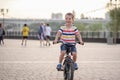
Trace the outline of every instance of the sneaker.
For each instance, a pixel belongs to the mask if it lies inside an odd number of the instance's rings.
[[[56,69],[59,70],[61,70],[62,65],[60,63],[58,64]]]
[[[77,63],[74,63],[74,67],[76,71],[78,68],[78,67]]]

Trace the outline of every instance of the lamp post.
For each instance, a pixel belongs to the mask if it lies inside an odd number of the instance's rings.
[[[113,33],[114,38],[113,41],[115,45],[117,41],[117,8],[118,8],[120,4],[120,0],[110,0],[110,4],[109,2],[111,9],[114,9],[114,35]]]
[[[2,8],[1,10],[0,8],[0,12],[3,17],[3,28],[4,26],[4,18],[5,14],[9,13],[8,12],[8,9],[6,9]]]

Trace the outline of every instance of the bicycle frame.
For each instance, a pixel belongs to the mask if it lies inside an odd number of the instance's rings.
[[[70,54],[71,52],[71,47],[68,47],[66,52],[66,56],[63,62],[63,69],[57,71],[63,71],[64,75],[63,73],[64,79],[65,80],[73,80],[74,74],[74,69],[75,71],[74,66],[74,62],[72,58],[71,57],[72,54]],[[84,43],[77,42],[75,42],[79,44],[84,45]],[[62,43],[65,44],[63,42],[59,41],[56,43]],[[54,45],[54,42],[53,43]],[[75,45],[76,45],[76,44],[75,43]]]
[[[63,62],[63,67],[64,75],[63,73],[64,76],[64,80],[73,80],[74,74],[74,62],[71,57],[71,47],[68,47],[66,52],[66,56]]]

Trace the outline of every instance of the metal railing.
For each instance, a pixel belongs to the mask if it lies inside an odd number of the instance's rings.
[[[113,37],[113,32],[93,32],[87,31],[89,32],[81,32],[82,37],[85,38],[104,38]],[[5,37],[6,36],[7,37],[16,36],[17,37],[22,36],[22,35],[21,31],[6,31]],[[38,33],[33,31],[32,30],[29,34],[29,37],[37,37]],[[56,33],[56,31],[52,31],[54,32],[51,32],[51,37],[55,37]],[[120,38],[120,32],[117,33],[117,38]]]
[[[113,32],[93,32],[87,31],[89,32],[81,32],[82,38],[86,39],[89,40],[87,39],[92,39],[93,42],[95,39],[104,39],[104,43],[105,41],[105,40],[109,38],[113,38]],[[17,39],[22,38],[22,34],[21,31],[6,31],[5,38],[16,38]],[[29,39],[38,39],[38,33],[33,31],[32,30],[29,34]],[[56,31],[52,31],[54,32],[51,32],[51,39],[53,40],[56,34]],[[120,41],[120,32],[118,32],[117,35],[117,39],[119,39]]]

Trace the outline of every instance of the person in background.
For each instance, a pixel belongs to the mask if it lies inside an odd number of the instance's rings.
[[[21,45],[25,45],[26,46],[27,45],[27,41],[29,34],[29,26],[28,28],[27,24],[24,24],[22,31],[22,41]],[[24,42],[25,42],[25,43],[24,44]]]
[[[4,39],[5,31],[2,27],[2,24],[0,22],[0,45],[2,45],[3,44],[4,46]]]
[[[45,34],[46,42],[46,46],[50,46],[50,42],[51,32],[52,30],[48,23],[47,23],[45,28],[46,28]]]
[[[55,35],[55,40],[53,42],[55,45],[59,40],[58,41],[59,37],[61,42],[62,41],[63,44],[62,44],[60,48],[61,48],[61,53],[59,57],[59,63],[56,68],[59,70],[60,70],[62,66],[61,62],[62,63],[64,56],[66,53],[67,47],[71,47],[72,57],[73,55],[74,67],[76,71],[78,68],[76,61],[77,59],[77,51],[75,43],[76,39],[77,36],[79,42],[81,43],[79,44],[84,44],[82,40],[82,39],[81,35],[76,26],[73,25],[74,19],[74,15],[71,13],[67,13],[65,16],[65,25],[60,27],[60,28],[57,32],[56,37]]]
[[[40,41],[40,46],[44,46],[45,44],[44,45],[45,35],[45,31],[44,27],[45,29],[44,25],[45,27],[44,23],[40,23],[40,25],[38,31],[38,37]]]

